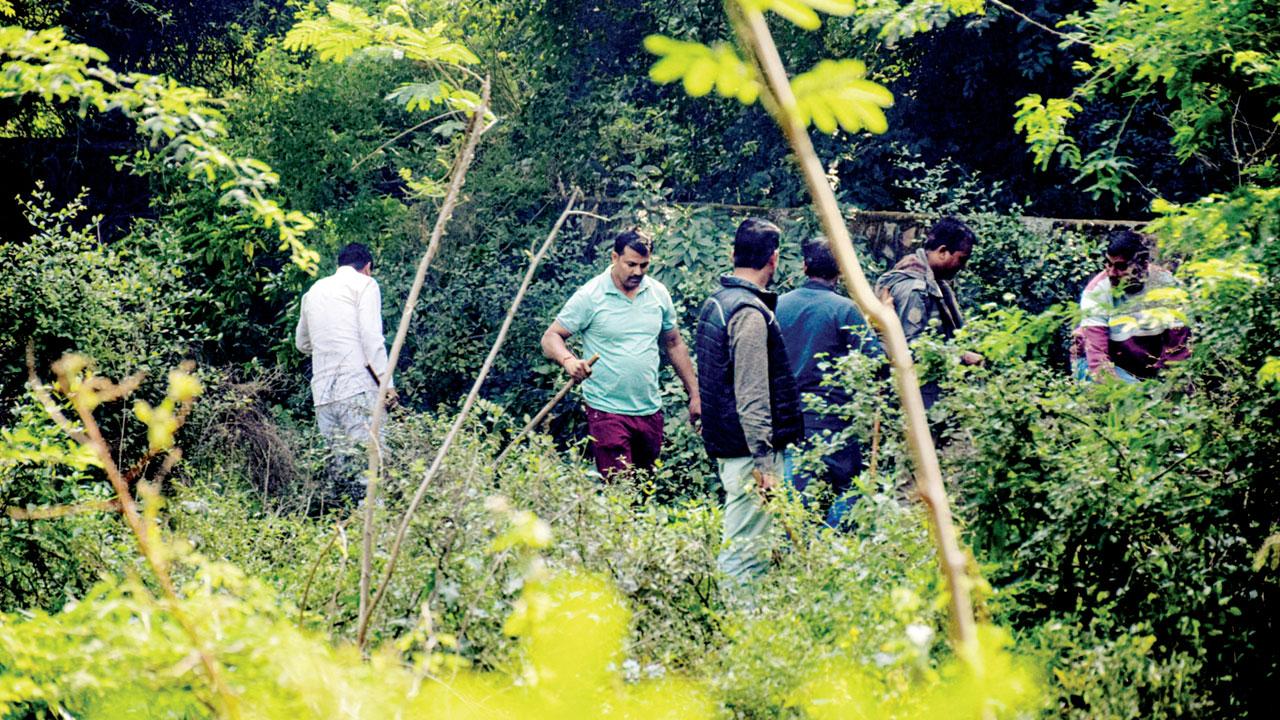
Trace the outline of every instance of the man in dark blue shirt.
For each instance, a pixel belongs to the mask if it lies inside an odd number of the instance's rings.
[[[819,397],[825,406],[840,406],[850,401],[849,391],[837,384],[823,384],[823,367],[854,350],[877,354],[879,346],[854,303],[836,291],[838,269],[827,240],[820,236],[805,243],[803,247],[804,268],[807,280],[802,286],[783,295],[778,300],[776,316],[781,328],[789,361],[802,399],[811,395]],[[825,514],[828,525],[838,526],[849,501],[841,498],[848,493],[851,478],[863,471],[861,444],[851,439],[823,458],[826,468],[819,478],[828,483],[835,499]],[[845,429],[847,423],[837,415],[812,410],[805,398],[803,415],[806,445],[810,445],[814,438],[829,434],[833,436]],[[796,471],[793,461],[793,451],[787,451],[784,478],[802,493],[813,479],[809,474]]]

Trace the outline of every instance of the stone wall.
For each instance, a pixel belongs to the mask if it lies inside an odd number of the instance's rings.
[[[851,234],[855,240],[863,242],[871,254],[890,264],[911,251],[917,241],[917,235],[925,230],[934,217],[922,214],[884,211],[859,211],[851,214],[848,222]],[[1021,221],[1028,230],[1037,234],[1047,236],[1055,230],[1069,230],[1091,235],[1103,235],[1117,229],[1142,227],[1147,223],[1140,221],[1068,219],[1022,216]]]
[[[889,211],[871,211],[846,209],[846,215],[852,239],[882,263],[890,265],[913,250],[919,236],[937,216],[924,214]],[[1099,236],[1121,228],[1142,228],[1146,221],[1051,218],[1022,215],[1021,220],[1028,230],[1039,235],[1049,236],[1056,230],[1066,230]],[[812,212],[807,208],[775,208],[715,203],[674,203],[680,207],[705,210],[738,218],[748,216],[764,217],[781,225],[791,224]],[[612,198],[592,198],[583,203],[582,208],[600,215],[614,217],[627,208],[624,203]],[[584,218],[584,229],[590,238],[598,233],[611,233],[615,222],[607,221],[599,223]]]

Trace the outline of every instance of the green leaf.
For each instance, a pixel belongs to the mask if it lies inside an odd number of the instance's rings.
[[[426,29],[415,28],[405,12],[385,12],[379,20],[371,17],[362,9],[341,3],[332,3],[326,7],[327,17],[307,17],[297,22],[286,35],[284,47],[293,51],[314,50],[323,61],[342,62],[358,52],[382,53],[423,63],[442,62],[458,65],[478,63],[478,58],[463,45],[445,37],[446,23],[439,22]]]
[[[1023,133],[1032,152],[1034,161],[1041,170],[1046,169],[1055,154],[1059,155],[1061,162],[1068,167],[1077,167],[1080,162],[1080,151],[1073,138],[1066,133],[1066,126],[1083,108],[1071,98],[1051,98],[1046,102],[1039,94],[1032,94],[1018,100],[1014,126],[1015,132]]]
[[[807,125],[811,122],[824,133],[834,133],[838,126],[850,133],[864,129],[877,134],[885,132],[888,126],[883,109],[892,106],[894,100],[891,92],[883,86],[865,78],[866,70],[865,64],[857,60],[823,60],[811,70],[796,77],[791,84],[796,97],[796,112],[800,123]]]
[[[443,102],[447,94],[447,88],[442,81],[437,80],[427,83],[408,83],[400,85],[393,91],[385,96],[384,100],[403,104],[406,110],[412,112],[416,110],[428,110],[433,106]]]
[[[714,90],[723,97],[733,97],[747,105],[754,103],[759,96],[760,86],[749,67],[739,57],[730,45],[721,43],[711,48],[701,43],[680,41],[661,35],[650,35],[642,41],[647,51],[661,58],[650,68],[649,75],[654,82],[665,85],[681,79],[686,92],[692,97],[701,97]]]
[[[800,27],[807,30],[816,30],[822,25],[817,11],[836,16],[850,16],[854,11],[854,0],[741,0],[744,7],[760,12],[771,11]]]
[[[714,85],[718,72],[718,66],[711,57],[695,59],[683,77],[684,88],[691,97],[700,97],[709,93]]]

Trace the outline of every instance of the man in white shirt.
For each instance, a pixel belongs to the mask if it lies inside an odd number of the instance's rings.
[[[312,356],[312,391],[319,431],[331,442],[342,444],[368,442],[370,412],[378,390],[379,380],[389,369],[382,324],[380,288],[372,275],[372,254],[363,244],[351,243],[339,252],[337,270],[331,275],[316,281],[303,297],[295,339],[298,350]]]

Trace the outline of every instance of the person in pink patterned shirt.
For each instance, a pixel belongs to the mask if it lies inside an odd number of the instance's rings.
[[[1190,333],[1184,314],[1168,305],[1172,295],[1167,289],[1177,288],[1178,282],[1168,270],[1151,262],[1151,250],[1147,238],[1132,230],[1120,230],[1110,234],[1105,254],[1104,269],[1089,281],[1081,297],[1081,322],[1074,332],[1073,352],[1077,376],[1083,378],[1112,375],[1128,382],[1154,378],[1171,363],[1187,359],[1190,354]]]

